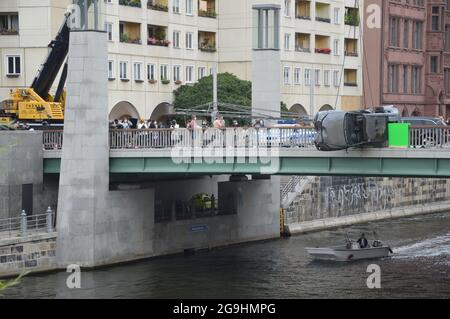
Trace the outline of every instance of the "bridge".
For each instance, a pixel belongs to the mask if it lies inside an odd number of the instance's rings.
[[[137,174],[142,177],[155,174],[178,175],[252,174],[257,175],[346,175],[361,176],[450,177],[450,140],[447,127],[410,127],[409,148],[371,148],[326,152],[317,151],[313,143],[315,132],[312,128],[240,128],[196,130],[179,129],[139,130],[113,130],[109,132],[110,154],[110,174]],[[63,131],[43,131],[44,157],[44,174],[59,173],[63,135]]]

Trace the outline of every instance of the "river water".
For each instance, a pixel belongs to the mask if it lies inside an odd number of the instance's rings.
[[[190,256],[181,255],[164,257],[91,271],[82,272],[81,289],[68,289],[66,285],[67,273],[63,272],[25,277],[20,284],[4,292],[4,298],[278,298],[450,298],[450,212],[371,223],[339,229],[296,236],[289,238],[234,246],[199,252]],[[379,238],[391,245],[395,253],[393,257],[382,260],[368,261],[357,261],[349,263],[315,262],[305,253],[304,247],[343,244],[345,231],[355,238],[363,231],[370,237],[375,229]],[[367,265],[377,263],[381,268],[381,289],[368,289],[366,283],[368,275]]]

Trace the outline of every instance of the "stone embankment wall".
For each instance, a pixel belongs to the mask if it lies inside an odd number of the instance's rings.
[[[415,214],[442,211],[450,208],[450,182],[445,179],[417,178],[393,178],[373,177],[369,178],[359,177],[316,177],[314,181],[307,185],[302,193],[285,212],[285,223],[290,233],[295,233],[328,228],[381,219],[398,217]]]
[[[13,276],[27,271],[31,271],[35,272],[40,271],[48,271],[56,268],[56,258],[55,254],[57,233],[49,233],[47,234],[38,234],[31,236],[0,240],[0,277]]]

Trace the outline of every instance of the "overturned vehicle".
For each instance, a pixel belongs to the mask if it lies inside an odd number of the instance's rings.
[[[373,113],[365,111],[354,112],[334,111],[327,111],[325,112],[319,112],[314,119],[314,124],[317,134],[314,142],[317,149],[323,151],[329,151],[342,150],[354,147],[387,147],[388,133],[389,114],[385,113]]]

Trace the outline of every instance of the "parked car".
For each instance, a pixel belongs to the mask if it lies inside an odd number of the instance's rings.
[[[353,147],[383,147],[387,146],[389,114],[383,113],[370,113],[366,111],[353,112],[337,111],[327,111],[325,112],[319,112],[314,119],[314,124],[317,134],[314,142],[317,149],[323,151],[330,151],[347,149]]]

